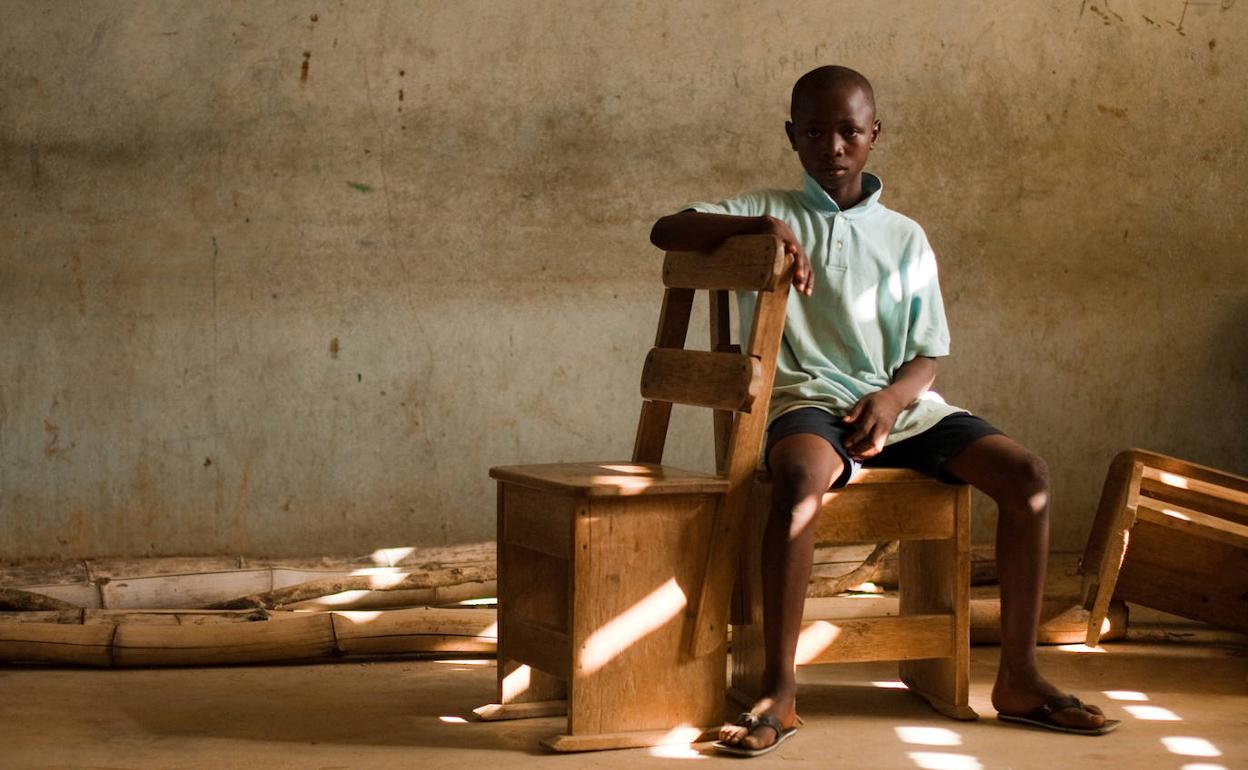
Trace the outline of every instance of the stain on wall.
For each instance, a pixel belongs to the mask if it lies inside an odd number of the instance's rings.
[[[1248,48],[1223,42],[1248,39],[1248,8],[1227,0],[839,4],[488,2],[381,3],[359,6],[298,2],[277,7],[176,2],[127,6],[9,2],[0,40],[0,464],[0,558],[241,553],[259,556],[359,553],[382,547],[452,543],[493,537],[494,493],[485,471],[494,464],[628,456],[640,403],[636,383],[658,313],[659,256],[645,241],[652,220],[688,201],[795,183],[799,169],[781,130],[792,80],[822,62],[854,65],[875,81],[884,131],[870,167],[885,179],[885,203],[921,221],[937,250],[954,343],[937,381],[946,398],[986,416],[1049,459],[1054,479],[1054,547],[1081,548],[1108,461],[1117,450],[1137,445],[1248,473],[1248,173]],[[709,469],[710,416],[677,409],[670,460]],[[993,513],[978,501],[976,537],[987,539]]]

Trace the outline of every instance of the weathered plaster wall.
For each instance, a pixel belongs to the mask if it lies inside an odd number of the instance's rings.
[[[1055,546],[1080,548],[1106,465],[1116,449],[1138,445],[1248,472],[1248,154],[1248,6],[1219,1],[804,2],[108,3],[2,2],[0,12],[0,558],[205,553],[334,554],[492,537],[494,506],[490,464],[627,456],[638,405],[637,374],[657,316],[657,254],[645,242],[651,221],[685,201],[794,182],[799,169],[781,134],[790,83],[807,68],[832,61],[858,67],[875,80],[885,129],[872,168],[886,180],[886,202],[922,221],[938,251],[955,346],[938,379],[947,398],[984,414],[1050,459],[1055,479]],[[709,417],[680,420],[671,459],[706,467]]]

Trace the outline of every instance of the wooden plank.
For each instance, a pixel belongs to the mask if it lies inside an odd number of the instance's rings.
[[[1167,473],[1186,479],[1186,485],[1179,481],[1184,487],[1243,505],[1248,505],[1248,477],[1246,477],[1153,452],[1135,449],[1129,452],[1133,459],[1144,464],[1147,469],[1145,477],[1152,479],[1162,479],[1168,483],[1173,480],[1163,479],[1160,473]]]
[[[739,568],[742,534],[746,524],[759,452],[764,432],[775,372],[775,364],[784,327],[792,268],[791,260],[787,260],[784,272],[774,291],[758,293],[746,352],[765,365],[757,406],[750,412],[739,415],[734,425],[726,466],[729,487],[715,515],[715,523],[704,550],[702,579],[694,610],[695,626],[690,648],[694,656],[706,655],[725,643],[735,574]]]
[[[754,700],[763,695],[765,660],[762,601],[762,565],[761,544],[770,507],[769,487],[754,483],[751,490],[751,497],[744,524],[747,529],[745,539],[747,545],[740,550],[740,566],[734,588],[733,603],[730,620],[732,624],[731,667],[730,679],[732,689],[751,698],[750,703],[745,704],[747,710]]]
[[[788,261],[779,239],[770,235],[741,235],[727,239],[711,252],[668,252],[664,258],[663,279],[665,286],[695,289],[724,290],[757,290],[772,291],[779,285]]]
[[[549,750],[561,753],[647,747],[677,744],[687,744],[710,740],[717,735],[720,725],[716,724],[704,727],[662,730],[645,730],[584,735],[562,734],[541,739],[540,744]]]
[[[568,635],[519,617],[503,614],[499,620],[499,638],[506,638],[506,653],[509,659],[517,661],[562,679],[567,679],[570,660],[570,644]]]
[[[508,533],[505,511],[507,496],[504,481],[497,484],[496,541],[497,545],[497,564],[499,608],[496,612],[496,623],[505,615],[528,616],[559,629],[567,629],[568,561],[505,543]],[[498,705],[505,706],[528,702],[540,702],[566,698],[566,680],[546,672],[535,670],[508,655],[509,640],[502,635],[500,621],[495,630],[499,637],[497,649],[497,689]]]
[[[815,536],[817,543],[877,542],[891,540],[947,539],[953,535],[954,508],[959,492],[957,487],[929,478],[924,483],[882,484],[863,486],[853,484],[824,496]]]
[[[1228,475],[1228,484],[1218,483],[1195,476],[1190,476],[1179,473],[1173,473],[1145,465],[1144,477],[1150,481],[1156,481],[1163,485],[1193,492],[1233,503],[1240,506],[1248,506],[1248,492],[1229,485],[1235,478]],[[1202,474],[1207,478],[1208,474]]]
[[[567,701],[562,699],[554,700],[524,702],[507,704],[490,704],[472,709],[478,721],[499,721],[530,718],[564,715],[567,711]]]
[[[586,735],[641,730],[669,730],[680,725],[713,724],[721,718],[725,681],[725,649],[696,659],[684,653],[691,630],[687,614],[689,595],[696,591],[701,565],[688,557],[691,547],[707,540],[716,497],[684,495],[640,498],[593,498],[585,515],[578,517],[573,563],[574,583],[571,638],[573,659],[569,696],[569,735]]]
[[[886,660],[905,660],[950,657],[954,651],[954,620],[952,616],[939,614],[848,618],[804,622],[799,638],[797,665],[837,662],[841,663]]]
[[[603,497],[651,495],[720,493],[728,487],[726,479],[716,475],[647,463],[627,461],[605,462],[560,463],[516,466],[498,466],[490,469],[490,477],[516,485],[583,497]]]
[[[1118,575],[1114,596],[1125,601],[1137,603],[1232,630],[1248,632],[1248,550],[1217,540],[1144,520],[1138,520],[1131,532],[1129,548]]]
[[[1217,540],[1233,547],[1248,550],[1248,526],[1229,521],[1222,518],[1179,506],[1170,505],[1141,496],[1137,509],[1137,520],[1148,521],[1161,527],[1174,529],[1192,536]]]
[[[1099,642],[1103,622],[1114,594],[1130,531],[1134,525],[1144,464],[1135,460],[1130,453],[1120,453],[1111,464],[1102,492],[1088,545],[1079,567],[1084,572],[1083,589],[1083,606],[1090,611],[1085,645],[1095,647]]]
[[[495,704],[506,709],[529,703],[547,703],[554,701],[566,704],[567,686],[564,678],[536,669],[514,660],[503,657],[504,646],[500,637],[499,655],[497,665],[498,672],[499,704]]]
[[[668,427],[673,404],[669,402],[643,400],[632,459],[636,462],[661,463],[664,455]]]
[[[727,291],[718,290],[709,292],[709,338],[713,352],[740,353],[739,346],[733,345],[730,324],[730,299]],[[729,410],[715,410],[713,414],[713,425],[715,446],[716,472],[722,474],[725,470],[730,439],[735,414]]]
[[[504,565],[511,573],[508,584],[504,585],[500,582],[500,594],[499,598],[500,618],[514,617],[537,623],[556,630],[564,631],[568,629],[568,601],[569,561],[505,542],[500,548],[500,567]]]
[[[1167,483],[1157,478],[1150,478],[1146,476],[1140,481],[1140,494],[1169,505],[1196,510],[1243,525],[1248,525],[1248,506],[1222,497],[1208,494],[1204,490],[1209,487],[1193,488],[1186,488]]]
[[[572,518],[577,505],[576,498],[565,496],[512,484],[503,484],[499,493],[505,495],[504,509],[506,542],[565,559],[569,557],[571,538]]]
[[[662,463],[671,410],[671,403],[644,401],[642,407],[633,452],[633,460],[637,462]],[[655,339],[654,347],[680,349],[684,347],[695,293],[692,289],[666,289]]]
[[[640,391],[644,399],[747,412],[760,394],[764,368],[757,358],[739,354],[653,348],[647,356],[643,369]]]
[[[937,659],[900,663],[899,679],[939,712],[957,719],[973,719],[978,717],[969,706],[969,659],[970,491],[967,485],[953,488],[956,500],[950,518],[954,527],[948,540],[902,540],[899,554],[900,584],[899,609],[903,617],[933,613],[952,613],[948,655]]]

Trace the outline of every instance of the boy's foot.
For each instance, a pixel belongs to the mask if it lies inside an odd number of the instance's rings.
[[[1014,717],[1024,717],[1030,715],[1056,699],[1065,699],[1068,695],[1042,678],[1038,673],[1011,675],[1001,668],[993,689],[991,699],[994,708],[1001,714]],[[1083,730],[1097,729],[1105,725],[1106,719],[1098,706],[1083,703],[1075,699],[1073,704],[1047,714],[1046,719],[1056,725]]]
[[[787,731],[801,722],[795,711],[795,701],[794,697],[765,696],[755,703],[749,714],[759,717],[766,715],[773,716],[782,729],[778,731],[774,726],[753,720],[739,719],[737,724],[726,724],[720,728],[719,741],[729,746],[736,746],[753,751],[773,746],[779,740],[781,731]]]

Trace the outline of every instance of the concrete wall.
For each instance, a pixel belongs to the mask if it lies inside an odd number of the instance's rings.
[[[686,201],[795,182],[799,169],[781,134],[791,81],[817,63],[847,63],[875,80],[884,130],[872,168],[886,180],[886,203],[921,220],[937,249],[955,344],[937,382],[948,399],[983,414],[1049,458],[1054,472],[1054,546],[1081,548],[1106,466],[1115,450],[1136,445],[1248,472],[1248,154],[1248,6],[1230,1],[793,2],[61,3],[3,1],[0,15],[0,558],[237,553],[256,555],[337,554],[492,538],[495,519],[490,464],[627,456],[638,408],[637,375],[657,317],[658,255],[645,241],[652,220]],[[681,415],[670,459],[708,467],[709,416]],[[991,532],[990,510],[980,502],[979,538]]]

